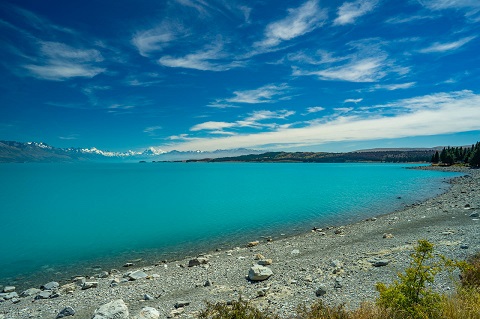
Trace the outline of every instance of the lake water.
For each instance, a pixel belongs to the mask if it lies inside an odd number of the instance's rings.
[[[221,247],[228,248],[267,236],[278,237],[307,231],[314,226],[322,227],[347,223],[390,212],[444,191],[448,185],[443,181],[458,174],[406,169],[406,164],[312,164],[289,163],[273,164],[243,163],[142,163],[119,164],[90,163],[82,164],[0,164],[0,284],[6,284],[19,277],[24,281],[38,274],[54,279],[59,276],[75,273],[85,274],[90,267],[117,268],[129,259],[144,258],[152,261],[179,257]]]

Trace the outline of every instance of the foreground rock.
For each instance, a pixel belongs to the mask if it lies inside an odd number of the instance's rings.
[[[126,305],[122,299],[118,299],[103,305],[96,310],[92,319],[129,319],[129,313],[128,309]]]
[[[267,279],[274,274],[270,268],[259,265],[255,265],[250,268],[248,275],[248,278],[252,281],[262,281]]]
[[[72,307],[68,306],[69,307],[65,307],[62,311],[60,311],[56,318],[62,318],[75,315],[75,311]]]
[[[158,319],[160,316],[160,314],[158,310],[154,308],[150,307],[144,307],[140,312],[139,314],[133,317],[133,319]]]

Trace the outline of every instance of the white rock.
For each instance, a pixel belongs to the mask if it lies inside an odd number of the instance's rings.
[[[152,307],[143,307],[139,314],[133,317],[133,319],[158,319],[160,316],[160,314],[158,310]]]
[[[3,292],[6,293],[14,292],[16,288],[17,287],[11,286],[6,286],[3,288]]]
[[[127,275],[123,277],[125,277],[132,281],[142,279],[147,277],[148,275],[144,272],[140,270],[137,270],[130,273],[127,273]]]
[[[250,268],[248,275],[248,278],[253,281],[262,281],[267,279],[274,274],[270,268],[259,265],[255,265]]]
[[[92,319],[128,319],[129,315],[128,309],[126,305],[122,299],[118,299],[103,305],[96,310]]]

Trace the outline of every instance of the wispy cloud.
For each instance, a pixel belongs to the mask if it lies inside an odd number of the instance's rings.
[[[385,116],[368,113],[363,116],[344,116],[322,123],[313,124],[305,127],[289,128],[284,128],[273,131],[255,133],[216,138],[204,138],[171,145],[171,149],[186,150],[198,149],[205,150],[210,150],[246,147],[259,148],[278,145],[288,146],[312,146],[336,141],[355,140],[369,140],[443,134],[480,130],[480,107],[480,96],[470,91],[461,91],[457,92],[445,92],[399,100],[389,105],[391,107],[403,107],[405,112],[400,114]]]
[[[75,140],[79,138],[79,134],[68,134],[70,135],[62,136],[57,137],[62,140]]]
[[[346,99],[345,98],[344,103],[354,103],[356,104],[364,100],[362,99],[364,98],[359,98],[357,99]]]
[[[369,91],[382,90],[388,90],[390,91],[402,89],[407,89],[412,87],[416,85],[416,82],[406,82],[408,83],[389,84],[377,84],[370,88]]]
[[[277,123],[267,122],[270,120],[279,119],[283,120],[290,116],[294,115],[295,111],[285,110],[279,110],[275,111],[267,110],[259,110],[247,114],[243,119],[233,122],[225,122],[209,121],[198,124],[190,128],[190,131],[208,131],[212,134],[217,134],[232,135],[235,133],[226,131],[225,129],[249,127],[259,129],[265,128],[272,129],[283,127]]]
[[[191,128],[190,127],[190,131],[212,130],[222,130],[226,128],[230,128],[236,126],[236,124],[235,123],[221,122],[212,121],[208,121],[208,122],[201,123],[196,125]]]
[[[388,73],[384,70],[385,64],[385,58],[379,57],[373,58],[366,58],[358,60],[353,60],[346,64],[339,66],[332,67],[317,71],[301,70],[297,68],[293,70],[293,75],[298,76],[304,76],[306,75],[317,76],[322,80],[346,81],[353,82],[374,82],[383,78]]]
[[[405,16],[401,15],[403,16],[397,16],[390,18],[386,20],[386,23],[395,24],[400,24],[416,22],[422,20],[430,20],[438,17],[436,16],[438,15],[411,15]]]
[[[140,55],[148,57],[153,53],[162,51],[170,45],[176,40],[181,37],[185,36],[189,32],[180,24],[169,22],[164,22],[157,27],[150,29],[141,31],[137,31],[132,38],[132,43],[137,49]]]
[[[346,2],[342,4],[339,8],[337,13],[337,17],[334,21],[333,25],[342,25],[351,24],[355,23],[356,19],[370,12],[374,9],[378,2],[378,0],[359,0],[352,2]]]
[[[157,136],[157,131],[162,130],[162,126],[149,126],[151,127],[147,127],[142,131],[150,136]]]
[[[326,11],[321,9],[319,6],[318,0],[309,0],[299,7],[290,9],[288,10],[288,14],[285,18],[271,23],[265,28],[264,35],[264,39],[254,44],[254,46],[262,48],[271,48],[276,46],[285,41],[288,41],[308,33],[323,25],[324,21],[327,17]]]
[[[419,52],[424,53],[440,53],[449,51],[453,51],[458,49],[471,41],[476,38],[476,36],[472,36],[470,37],[466,37],[459,40],[453,42],[441,43],[437,42],[426,48],[420,50]]]
[[[223,49],[223,45],[220,43],[212,45],[208,45],[203,49],[196,52],[181,57],[165,56],[158,60],[159,64],[168,67],[194,69],[204,71],[224,71],[245,66],[245,63],[241,61],[231,61],[227,53]]]
[[[480,4],[478,1],[474,0],[421,0],[420,3],[426,7],[433,10],[453,9],[468,8],[480,8]]]
[[[317,113],[325,110],[325,108],[320,106],[317,106],[313,107],[308,107],[306,110],[306,114]]]
[[[286,100],[290,98],[290,97],[286,95],[290,90],[289,86],[286,84],[274,85],[276,84],[270,84],[253,90],[237,91],[233,91],[234,97],[229,98],[222,100],[218,100],[215,102],[220,103],[224,102],[233,103],[260,104],[261,103],[271,103],[276,102],[277,99],[282,100]]]
[[[35,63],[23,65],[24,68],[29,71],[31,75],[38,78],[47,80],[60,81],[75,77],[84,77],[91,78],[107,70],[97,66],[96,63],[103,61],[103,58],[98,50],[92,49],[75,48],[62,43],[52,42],[40,42],[40,56]]]

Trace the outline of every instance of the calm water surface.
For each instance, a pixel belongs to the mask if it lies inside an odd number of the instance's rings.
[[[12,281],[14,277],[28,278],[36,274],[59,276],[97,265],[101,267],[120,267],[123,262],[137,257],[154,260],[168,259],[218,247],[227,248],[266,236],[303,232],[311,228],[346,223],[389,212],[444,191],[447,186],[444,180],[459,174],[404,169],[410,165],[384,164],[315,164],[197,163],[95,164],[0,164],[0,231],[2,243],[0,247],[0,284]]]

